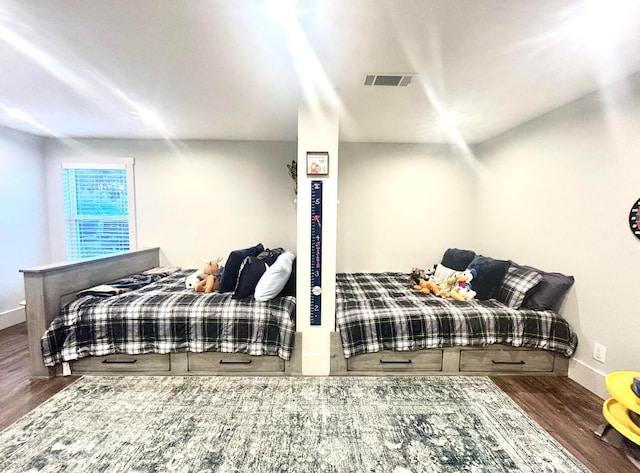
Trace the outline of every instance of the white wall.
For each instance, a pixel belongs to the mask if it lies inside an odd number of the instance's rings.
[[[65,260],[62,226],[62,199],[60,179],[60,164],[65,160],[79,162],[118,157],[130,157],[134,159],[137,221],[137,242],[139,248],[158,246],[162,249],[163,263],[189,267],[201,267],[201,258],[226,258],[232,250],[254,245],[260,242],[266,247],[296,248],[296,210],[292,196],[293,183],[285,165],[296,157],[296,144],[292,142],[258,142],[190,141],[173,145],[161,140],[87,139],[75,141],[47,140],[46,149],[47,179],[49,186],[52,253],[56,260]]]
[[[380,271],[395,271],[410,272],[412,267],[427,268],[440,261],[445,250],[450,247],[471,248],[473,240],[473,216],[477,204],[472,200],[475,172],[458,151],[448,146],[404,144],[340,143],[340,177],[338,187],[338,221],[337,272]]]
[[[328,375],[330,371],[330,335],[335,329],[335,296],[337,245],[337,199],[339,176],[339,109],[334,101],[320,93],[315,96],[302,98],[298,110],[298,197],[297,201],[298,217],[298,241],[296,327],[302,334],[303,345],[302,352],[302,373],[306,375]],[[313,180],[320,180],[322,184],[322,204],[320,267],[321,273],[320,324],[311,326],[311,299],[310,279],[311,271],[316,268],[317,259],[312,265],[312,256],[317,257],[316,253],[311,248],[311,213],[312,193],[311,186]],[[325,151],[329,153],[329,174],[311,177],[306,174],[307,155],[308,151]]]
[[[640,285],[640,241],[633,236],[627,223],[631,205],[640,197],[640,75],[636,76],[598,94],[593,94],[517,128],[480,146],[476,152],[487,169],[479,183],[475,215],[476,249],[494,257],[507,258],[548,271],[558,271],[575,276],[576,282],[562,311],[579,335],[579,346],[570,368],[570,376],[601,396],[605,396],[603,375],[616,370],[640,370],[640,305],[637,298]],[[607,346],[606,363],[602,364],[592,359],[594,341]]]
[[[42,139],[32,135],[0,127],[0,329],[24,318],[24,311],[19,307],[19,302],[24,299],[24,286],[20,269],[48,263],[49,259],[48,246],[46,240],[47,228],[45,168],[42,153]]]

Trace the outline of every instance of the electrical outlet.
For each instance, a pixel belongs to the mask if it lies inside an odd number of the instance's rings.
[[[602,363],[605,363],[606,355],[606,347],[598,343],[594,343],[593,356],[594,359]]]

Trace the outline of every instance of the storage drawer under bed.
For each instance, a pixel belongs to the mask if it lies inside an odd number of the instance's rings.
[[[389,351],[358,355],[347,359],[347,369],[355,371],[382,371],[387,372],[418,371],[442,371],[443,352],[439,349],[430,349],[428,350],[395,352]]]
[[[554,368],[554,354],[543,350],[530,350],[520,349],[510,350],[485,348],[481,350],[470,349],[461,351],[460,356],[460,364],[459,368],[461,372],[551,372]]]
[[[284,372],[285,368],[285,361],[277,356],[254,356],[238,353],[204,352],[206,353],[188,353],[188,368],[189,372],[228,373],[251,372]]]
[[[71,363],[72,372],[75,374],[81,374],[85,372],[154,372],[170,371],[171,367],[170,354],[147,354],[139,355],[115,354],[97,357],[89,357],[78,360]]]

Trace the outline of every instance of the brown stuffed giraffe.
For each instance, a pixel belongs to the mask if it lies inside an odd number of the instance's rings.
[[[195,286],[196,292],[202,292],[207,293],[218,290],[220,282],[220,275],[221,267],[219,264],[222,258],[219,258],[215,261],[209,261],[202,271],[198,276],[198,281]]]

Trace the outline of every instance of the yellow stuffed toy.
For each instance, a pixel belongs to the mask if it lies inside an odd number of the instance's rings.
[[[437,296],[440,295],[440,286],[434,281],[430,279],[426,280],[421,278],[418,284],[414,285],[413,288],[425,294],[429,294],[432,293]]]
[[[451,292],[454,288],[457,280],[457,274],[450,277],[443,282],[439,286],[440,290],[439,295],[440,297],[445,298],[451,297]]]
[[[470,270],[466,270],[456,275],[455,278],[454,286],[449,293],[452,298],[458,301],[465,301],[470,300],[474,298],[477,293],[471,289],[471,281],[474,277],[475,269]]]

